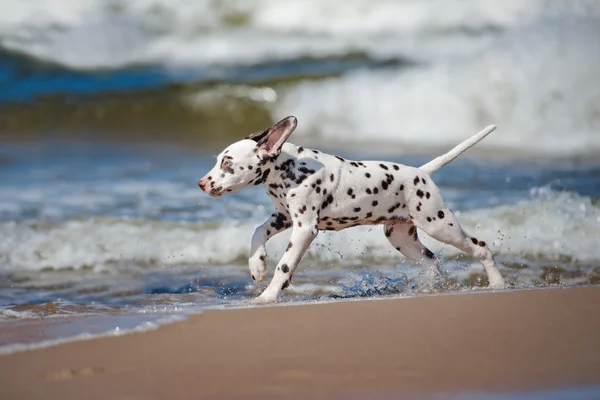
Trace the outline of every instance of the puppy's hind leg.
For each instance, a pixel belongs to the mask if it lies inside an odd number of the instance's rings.
[[[489,288],[500,289],[505,287],[505,282],[496,264],[492,253],[485,242],[469,235],[463,230],[454,214],[445,206],[432,212],[424,209],[424,213],[414,215],[413,221],[426,233],[432,237],[444,243],[449,244],[465,252],[475,259],[481,262],[489,278]]]
[[[416,226],[411,223],[386,223],[384,226],[384,232],[391,244],[407,258],[416,262],[423,266],[425,274],[424,290],[433,290],[437,285],[437,281],[439,277],[439,265],[440,261],[433,252],[423,245],[418,238]]]

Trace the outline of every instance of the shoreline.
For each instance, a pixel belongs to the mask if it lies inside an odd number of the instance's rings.
[[[600,285],[575,288],[472,293],[478,296],[451,295],[339,302],[212,310],[145,332],[80,341],[0,356],[0,368],[3,372],[2,398],[146,398],[150,399],[221,398],[327,398],[454,395],[469,393],[502,393],[567,389],[600,385],[600,347],[597,340],[600,335]]]

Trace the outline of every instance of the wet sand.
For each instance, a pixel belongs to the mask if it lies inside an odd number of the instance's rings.
[[[410,396],[434,396],[464,393],[494,393],[583,387],[600,384],[600,285],[582,288],[489,292],[384,300],[210,311],[153,331],[72,343],[0,357],[0,399],[184,399],[217,398],[221,399],[340,398],[400,398]]]

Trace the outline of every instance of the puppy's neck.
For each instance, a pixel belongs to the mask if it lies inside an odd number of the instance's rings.
[[[290,143],[285,143],[281,152],[277,157],[272,160],[271,168],[275,170],[270,173],[266,183],[280,182],[283,180],[292,179],[298,160],[297,155],[298,155],[297,146]]]

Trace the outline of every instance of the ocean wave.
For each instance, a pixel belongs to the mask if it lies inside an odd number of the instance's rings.
[[[485,34],[530,23],[541,16],[566,15],[580,16],[600,13],[600,8],[595,1],[534,0],[478,1],[367,0],[341,1],[296,0],[283,2],[275,0],[236,1],[194,0],[181,1],[145,0],[118,2],[108,0],[55,0],[42,2],[11,2],[2,5],[4,11],[0,17],[0,43],[2,47],[42,60],[78,69],[117,68],[131,65],[150,64],[171,67],[248,63],[312,56],[329,56],[361,51],[377,56],[419,51],[424,56],[428,46],[432,53],[447,51],[450,42],[437,42],[445,38],[470,38],[454,48],[453,52],[479,47],[473,33]]]
[[[133,265],[150,268],[237,264],[245,264],[251,236],[256,227],[264,220],[255,216],[250,218],[199,223],[179,223],[99,218],[68,221],[54,225],[41,226],[18,222],[5,222],[0,224],[0,263],[6,271],[79,268],[99,272],[106,272]],[[600,259],[600,251],[597,246],[600,223],[600,208],[588,197],[568,192],[557,192],[544,187],[532,190],[530,199],[519,203],[457,213],[465,228],[474,235],[483,238],[500,257],[523,259],[541,263],[549,261],[567,265],[597,263]],[[358,227],[335,233],[323,232],[309,249],[307,259],[322,264],[371,264],[397,262],[401,257],[389,244],[379,227]],[[273,264],[283,253],[289,232],[274,237],[268,244],[269,264]],[[449,258],[459,254],[458,250],[425,237],[424,242],[435,251]]]
[[[508,32],[486,49],[466,57],[448,58],[427,66],[383,71],[360,71],[347,74],[339,79],[303,83],[278,91],[278,101],[272,104],[274,118],[293,111],[300,123],[296,134],[331,142],[365,142],[396,143],[399,149],[407,148],[452,146],[488,124],[500,124],[500,129],[477,146],[475,150],[554,156],[592,155],[600,151],[600,86],[591,83],[598,81],[600,60],[600,25],[597,19],[578,19],[531,26]]]
[[[590,156],[600,151],[600,85],[596,85],[600,60],[600,2],[590,0],[474,1],[371,0],[293,1],[188,1],[142,0],[120,3],[107,0],[57,1],[41,2],[11,2],[0,16],[0,48],[79,71],[70,75],[62,69],[48,74],[52,77],[67,75],[66,81],[41,76],[31,90],[28,61],[12,62],[4,99],[35,101],[0,112],[0,129],[41,132],[40,121],[57,120],[58,132],[90,128],[121,134],[132,126],[143,129],[194,132],[180,137],[185,142],[200,137],[206,142],[214,142],[214,137],[241,137],[241,131],[293,113],[301,121],[295,137],[315,138],[322,142],[351,144],[374,143],[397,145],[399,151],[452,146],[488,124],[499,124],[501,128],[474,149],[498,154],[567,157]],[[36,102],[36,96],[64,93],[52,101]],[[69,94],[88,94],[87,100],[71,101]],[[115,70],[105,74],[96,74],[97,69]],[[195,134],[202,125],[204,136]],[[316,74],[319,79],[302,79]]]

